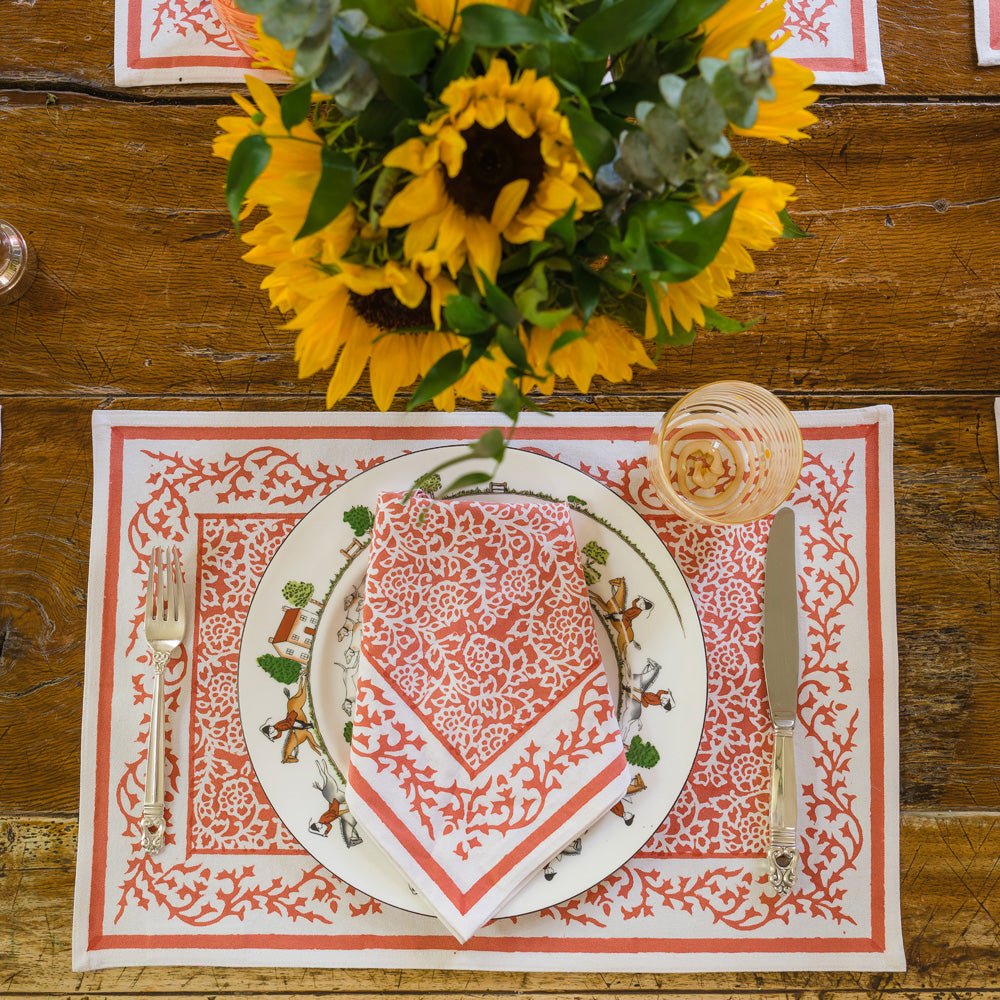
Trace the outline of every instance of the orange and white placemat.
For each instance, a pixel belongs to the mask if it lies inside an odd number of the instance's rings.
[[[1000,65],[1000,0],[974,0],[974,13],[976,45],[979,65],[986,66]]]
[[[251,60],[240,50],[216,15],[211,0],[115,0],[115,25],[114,60],[116,85],[124,87],[172,84],[241,82],[251,68]],[[273,72],[252,70],[254,74],[269,80],[280,81],[281,75]]]
[[[210,0],[116,0],[115,41],[115,77],[117,86],[220,82],[241,82],[250,65],[216,17]],[[780,54],[798,60],[815,72],[818,83],[847,85],[883,83],[876,0],[786,0],[786,29],[791,35]],[[977,5],[996,7],[1000,0],[977,0]],[[267,80],[281,80],[279,74],[259,72]]]
[[[818,84],[839,85],[883,84],[885,80],[881,55],[877,6],[877,0],[785,0],[786,16],[784,28],[790,36],[780,51],[780,55],[793,59],[813,70]]]
[[[764,863],[771,740],[761,665],[761,587],[767,523],[724,529],[693,526],[666,512],[649,485],[644,456],[655,413],[566,414],[524,418],[517,442],[580,468],[632,504],[660,534],[691,584],[706,638],[709,678],[708,708],[702,745],[687,785],[665,823],[629,863],[584,894],[529,916],[493,921],[462,946],[433,919],[401,912],[362,895],[318,865],[284,830],[255,779],[243,741],[236,686],[240,633],[256,583],[281,540],[317,500],[366,467],[409,450],[472,439],[497,420],[493,414],[144,413],[98,411],[94,418],[95,471],[85,675],[79,846],[73,932],[74,969],[147,964],[439,968],[584,971],[803,970],[896,970],[903,967],[899,906],[898,742],[891,409],[877,408],[800,414],[807,450],[801,481],[793,496],[803,537],[800,587],[806,634],[799,705],[800,879],[792,895],[780,899],[769,889]],[[166,672],[168,846],[156,859],[141,853],[139,833],[151,673],[140,631],[145,554],[157,538],[180,544],[193,601],[191,639]]]

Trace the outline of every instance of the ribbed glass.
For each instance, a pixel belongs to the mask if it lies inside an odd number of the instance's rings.
[[[251,43],[256,37],[256,16],[248,14],[240,10],[232,0],[212,0],[212,5],[216,15],[228,31],[231,37],[245,54],[252,56],[255,54]]]
[[[741,381],[720,381],[698,388],[683,398],[667,413],[651,437],[648,462],[652,482],[663,503],[683,517],[694,522],[716,524],[743,524],[771,514],[786,500],[796,485],[802,467],[803,449],[801,433],[790,411],[776,396],[761,387]]]

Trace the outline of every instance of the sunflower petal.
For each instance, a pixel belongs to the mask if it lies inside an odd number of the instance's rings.
[[[520,208],[530,186],[528,179],[521,178],[505,185],[498,196],[494,205],[490,221],[496,230],[502,232],[509,224]]]

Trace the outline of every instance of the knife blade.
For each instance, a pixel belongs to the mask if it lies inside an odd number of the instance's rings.
[[[796,567],[797,534],[794,509],[784,507],[773,518],[765,559],[763,614],[764,669],[768,700],[775,739],[771,773],[770,839],[767,857],[769,881],[781,896],[791,891],[797,878],[797,787],[794,756],[794,729],[796,717],[800,659],[798,629],[798,579]]]

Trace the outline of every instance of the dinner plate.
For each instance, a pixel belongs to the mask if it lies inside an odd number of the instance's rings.
[[[287,536],[264,572],[251,603],[241,640],[239,667],[239,706],[248,752],[265,795],[289,831],[309,854],[348,884],[380,901],[420,914],[432,911],[343,808],[358,668],[368,546],[376,498],[383,491],[401,491],[441,462],[469,452],[458,446],[413,452],[361,472],[318,503]],[[509,449],[495,481],[456,496],[566,502],[571,508],[602,653],[634,775],[628,796],[516,893],[498,916],[513,916],[555,905],[597,884],[640,850],[674,805],[691,770],[703,731],[707,694],[705,646],[694,602],[681,572],[654,530],[621,498],[585,474],[554,459],[531,452]],[[468,468],[492,472],[492,463],[483,461]]]

